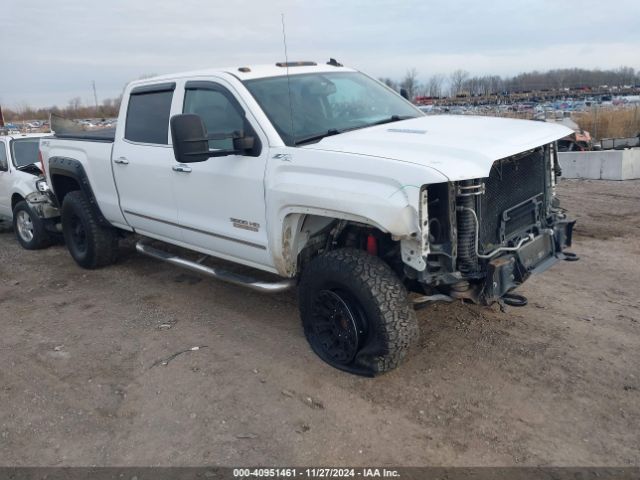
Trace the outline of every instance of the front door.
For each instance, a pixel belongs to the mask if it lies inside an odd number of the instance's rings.
[[[221,134],[240,132],[254,137],[258,147],[244,155],[235,154],[211,158],[203,162],[187,164],[185,171],[175,171],[173,184],[178,208],[178,216],[185,242],[220,257],[257,267],[270,267],[272,262],[268,251],[264,189],[264,175],[268,150],[265,138],[259,136],[255,121],[248,117],[247,110],[223,83],[206,81],[193,81],[185,83],[184,94],[184,113],[195,113],[201,117],[209,134]],[[233,144],[231,139],[209,141],[210,150],[232,150]]]
[[[173,150],[168,141],[169,135],[169,121],[175,83],[165,83],[134,88],[130,93],[124,128],[119,128],[112,155],[113,170],[119,194],[121,208],[128,223],[139,233],[152,237],[170,241],[182,241],[182,235],[178,223],[177,208],[172,188],[174,157]]]

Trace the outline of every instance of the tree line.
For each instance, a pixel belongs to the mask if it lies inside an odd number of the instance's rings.
[[[531,91],[560,90],[567,88],[581,88],[618,87],[640,85],[640,71],[636,72],[634,68],[625,66],[610,70],[569,68],[563,69],[555,69],[542,72],[538,71],[527,72],[512,76],[503,77],[495,75],[472,76],[467,70],[459,69],[447,75],[439,74],[432,75],[421,83],[417,68],[408,69],[404,77],[398,81],[388,77],[378,78],[390,87],[398,91],[405,89],[410,99],[418,96],[441,97],[461,95],[480,95],[503,94]]]
[[[34,108],[25,103],[23,103],[12,109],[8,108],[3,108],[5,121],[12,122],[26,120],[47,120],[52,113],[68,118],[76,119],[93,118],[112,118],[117,117],[119,110],[122,97],[110,98],[105,99],[97,106],[83,104],[81,97],[75,97],[70,99],[65,107],[54,106],[52,107]]]
[[[418,96],[441,97],[461,95],[479,95],[506,94],[525,91],[538,91],[558,89],[587,87],[591,88],[636,85],[640,85],[640,72],[631,67],[623,66],[612,70],[568,68],[564,69],[556,69],[543,72],[535,71],[524,73],[509,77],[503,77],[496,75],[472,76],[467,70],[459,69],[447,75],[434,74],[422,82],[417,68],[409,68],[402,79],[396,80],[389,77],[383,77],[378,79],[397,91],[405,89],[410,99]],[[122,97],[120,97],[104,99],[98,106],[83,104],[81,97],[75,97],[69,100],[67,106],[61,107],[33,108],[24,102],[16,108],[3,108],[5,120],[9,122],[25,120],[48,120],[50,112],[69,118],[110,118],[117,117]]]

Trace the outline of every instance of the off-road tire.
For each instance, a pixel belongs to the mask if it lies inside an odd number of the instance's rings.
[[[96,211],[81,191],[72,191],[64,197],[61,214],[63,235],[69,252],[78,265],[87,269],[94,269],[113,264],[117,260],[118,250],[118,238],[115,228],[101,225]]]
[[[419,338],[419,331],[414,309],[409,304],[405,287],[389,266],[380,259],[363,251],[354,249],[338,249],[316,257],[303,270],[299,286],[299,304],[305,335],[315,353],[332,366],[359,375],[374,376],[396,368]],[[320,299],[330,296],[327,292],[337,292],[346,299],[351,311],[358,311],[361,335],[357,342],[357,353],[350,359],[339,361],[332,357],[327,346],[323,345],[317,331],[318,325],[326,325],[326,309],[316,307]],[[329,316],[334,321],[336,309]]]
[[[22,200],[17,203],[13,210],[13,226],[16,237],[21,246],[28,250],[34,250],[46,248],[51,245],[52,239],[50,235],[47,231],[42,221],[30,207],[26,201]],[[23,231],[24,226],[21,228],[18,224],[24,215],[28,216],[30,220],[32,239],[25,238]]]

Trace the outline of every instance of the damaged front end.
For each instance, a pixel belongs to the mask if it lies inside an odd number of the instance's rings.
[[[27,195],[25,199],[31,209],[42,221],[47,231],[57,233],[61,232],[60,217],[60,210],[50,189],[44,177],[39,177],[36,181],[36,190]]]
[[[561,259],[576,259],[574,255],[563,251],[571,245],[574,220],[568,219],[555,196],[555,183],[558,172],[555,146],[551,144],[494,162],[487,178],[431,185],[426,188],[428,211],[424,219],[427,226],[429,249],[424,270],[411,272],[413,277],[430,293],[445,293],[451,297],[468,299],[477,303],[490,304],[499,300],[523,283],[530,275],[542,272]]]

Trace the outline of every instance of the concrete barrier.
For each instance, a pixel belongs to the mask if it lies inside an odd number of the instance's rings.
[[[633,148],[633,149],[609,151],[571,152],[559,152],[558,156],[561,169],[563,178],[578,178],[612,180],[619,180],[640,179],[640,148]]]

